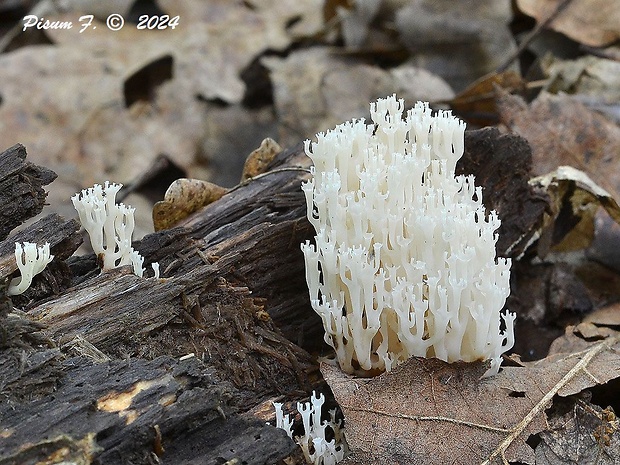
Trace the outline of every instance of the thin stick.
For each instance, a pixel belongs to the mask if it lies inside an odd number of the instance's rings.
[[[517,59],[529,44],[533,41],[543,28],[547,26],[564,10],[568,7],[572,0],[563,0],[550,15],[543,21],[537,24],[526,36],[518,46],[516,51],[500,66],[497,68],[496,72],[500,73],[506,70],[511,65],[513,61]]]
[[[565,375],[530,411],[516,426],[512,428],[510,433],[481,465],[489,465],[493,459],[500,455],[505,461],[504,455],[509,446],[521,435],[526,428],[534,419],[539,414],[543,411],[559,391],[580,372],[584,370],[594,357],[604,350],[609,348],[620,340],[620,337],[615,337],[596,345],[586,351],[584,357],[569,371]]]

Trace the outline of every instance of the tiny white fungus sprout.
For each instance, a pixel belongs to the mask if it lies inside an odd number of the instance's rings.
[[[160,277],[160,270],[159,263],[157,262],[153,262],[151,265],[152,268],[154,273],[154,277],[155,279],[159,279]]]
[[[34,276],[42,272],[49,263],[53,260],[54,256],[50,254],[50,244],[46,243],[39,248],[36,243],[24,242],[15,244],[15,256],[17,265],[22,277],[12,279],[8,289],[8,295],[19,295],[25,292],[30,286]]]
[[[132,246],[132,236],[135,225],[134,218],[134,208],[125,205],[116,203],[116,196],[123,185],[106,181],[103,187],[97,183],[91,188],[85,189],[71,198],[73,204],[78,213],[81,224],[85,228],[89,235],[92,247],[95,253],[103,258],[103,269],[106,270],[120,266],[132,264],[135,275],[142,277],[144,272],[143,264],[144,259]]]
[[[316,395],[314,391],[309,402],[297,404],[297,408],[302,418],[304,429],[304,436],[293,437],[293,422],[289,415],[283,414],[281,403],[274,403],[276,418],[276,427],[285,430],[290,438],[294,439],[303,451],[307,463],[317,465],[334,465],[343,459],[346,452],[346,444],[340,422],[335,420],[335,410],[330,410],[330,421],[321,421],[321,411],[325,398],[323,394]],[[329,426],[334,433],[334,439],[326,441],[326,430]]]

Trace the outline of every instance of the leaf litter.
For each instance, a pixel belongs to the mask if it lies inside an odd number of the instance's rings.
[[[577,395],[585,390],[620,378],[620,336],[615,335],[578,352],[557,354],[536,362],[519,362],[512,366],[505,366],[497,376],[481,378],[487,368],[486,363],[446,363],[436,359],[413,358],[390,372],[371,379],[350,377],[329,363],[322,364],[321,370],[345,415],[347,442],[353,454],[343,463],[384,464],[439,464],[456,463],[505,464],[516,461],[533,465],[538,452],[530,444],[532,438],[549,429],[548,409],[559,399]]]

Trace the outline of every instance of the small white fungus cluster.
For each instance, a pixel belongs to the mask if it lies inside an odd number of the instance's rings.
[[[482,188],[475,186],[473,176],[455,176],[455,167],[464,150],[464,123],[447,112],[432,113],[427,104],[419,102],[404,115],[404,103],[393,96],[371,104],[372,125],[366,125],[362,119],[340,124],[333,130],[317,135],[317,142],[306,141],[306,152],[314,162],[311,180],[303,184],[307,202],[307,216],[316,231],[315,242],[302,244],[312,307],[323,319],[326,342],[334,348],[341,368],[348,373],[386,371],[412,356],[436,357],[445,361],[492,360],[490,374],[498,372],[502,353],[512,347],[514,314],[508,312],[503,318],[505,330],[500,332],[502,316],[500,312],[509,293],[510,260],[496,257],[495,247],[500,221],[495,211],[487,212],[482,202]]]
[[[314,391],[309,402],[296,404],[301,415],[305,434],[294,438],[302,450],[307,463],[317,465],[334,465],[345,457],[345,444],[339,422],[335,420],[335,410],[329,410],[330,421],[321,421],[321,409],[325,399],[323,394],[316,395]],[[274,403],[276,415],[276,426],[286,431],[289,437],[293,438],[293,423],[289,415],[283,415],[282,403]],[[334,433],[334,438],[329,441],[326,440],[326,431],[329,426]]]
[[[46,243],[42,246],[38,247],[36,243],[25,242],[23,243],[15,243],[15,258],[21,277],[12,279],[7,290],[8,295],[19,295],[23,293],[30,287],[33,277],[43,271],[48,264],[52,261],[54,257],[50,252],[50,244]]]
[[[106,181],[104,185],[96,184],[91,188],[85,189],[71,198],[74,206],[78,213],[81,224],[88,232],[94,252],[103,259],[103,269],[106,270],[125,265],[132,265],[135,275],[142,277],[145,271],[143,267],[144,258],[132,247],[132,236],[135,225],[134,218],[134,208],[121,204],[116,204],[116,196],[123,185]],[[158,263],[152,263],[156,278],[159,274]]]

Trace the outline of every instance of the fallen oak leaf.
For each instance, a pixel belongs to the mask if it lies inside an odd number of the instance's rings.
[[[548,25],[549,28],[562,33],[576,41],[594,47],[599,47],[608,45],[620,38],[620,12],[616,3],[605,0],[583,0],[579,1],[561,0],[517,0],[517,7],[526,14],[535,18],[539,22],[546,22],[549,17],[553,16]],[[553,14],[558,10],[560,10],[557,14]]]
[[[352,454],[343,464],[438,464],[451,463],[457,455],[460,463],[507,463],[511,460],[534,464],[534,449],[526,442],[529,436],[548,429],[545,413],[556,395],[564,397],[620,377],[619,337],[613,337],[576,354],[561,354],[519,367],[505,367],[497,376],[480,379],[486,368],[483,362],[448,364],[436,359],[413,358],[388,373],[369,379],[355,378],[344,374],[335,366],[323,364],[321,369],[345,415],[347,440]]]
[[[564,375],[560,381],[556,383],[528,413],[525,418],[518,423],[512,430],[510,434],[505,438],[482,465],[487,465],[491,463],[494,458],[500,456],[505,463],[506,460],[505,453],[510,446],[526,429],[534,419],[538,415],[544,411],[552,401],[553,397],[561,392],[561,390],[569,388],[568,384],[576,378],[579,373],[584,373],[594,381],[594,385],[602,384],[601,381],[591,374],[587,367],[594,358],[603,351],[611,349],[612,345],[616,344],[620,341],[620,337],[614,337],[593,346],[585,351],[570,356],[576,356],[583,354],[582,358]],[[564,395],[575,394],[580,391],[572,392]]]
[[[620,127],[602,115],[588,108],[569,95],[554,95],[543,92],[529,104],[518,96],[509,94],[502,89],[498,89],[497,105],[501,120],[512,132],[520,135],[528,141],[532,149],[532,173],[538,177],[565,165],[573,166],[585,172],[600,185],[616,198],[620,198],[620,173],[617,155],[620,151]]]

